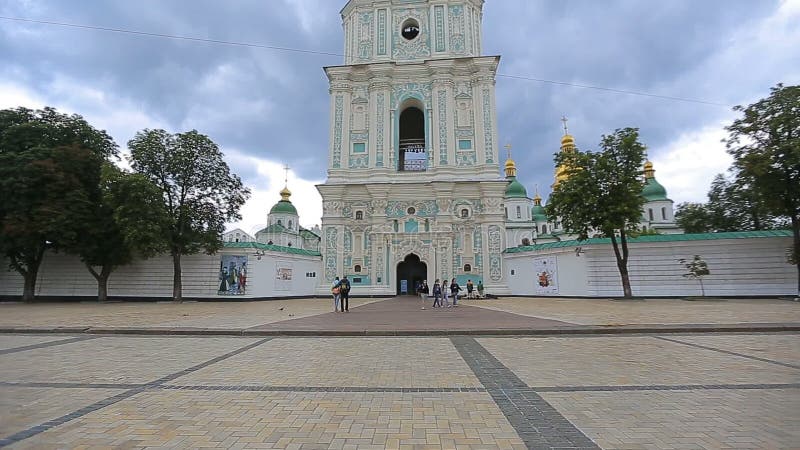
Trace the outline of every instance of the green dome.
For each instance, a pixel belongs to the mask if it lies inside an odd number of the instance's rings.
[[[538,223],[541,222],[547,222],[547,218],[545,208],[539,204],[532,207],[532,217],[534,221]]]
[[[653,178],[647,178],[646,181],[645,186],[642,191],[642,195],[647,201],[651,201],[668,200],[666,191],[664,187]]]
[[[527,192],[525,188],[522,184],[517,181],[515,177],[510,177],[510,182],[505,192],[505,198],[527,198]]]
[[[286,200],[281,200],[273,206],[270,211],[270,214],[280,213],[287,214],[297,215],[298,214],[296,209],[290,201]]]

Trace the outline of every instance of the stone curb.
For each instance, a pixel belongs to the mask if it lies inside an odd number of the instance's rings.
[[[800,332],[800,324],[721,324],[716,325],[612,326],[580,326],[525,329],[421,330],[300,330],[197,328],[181,327],[0,327],[0,334],[73,334],[118,335],[187,336],[347,336],[449,336],[468,335],[472,336],[501,335],[530,336],[553,335],[579,335],[642,334],[705,333],[766,332]]]

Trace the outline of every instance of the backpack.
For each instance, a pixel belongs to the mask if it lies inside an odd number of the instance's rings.
[[[349,293],[350,289],[350,285],[349,280],[343,279],[340,284],[341,290],[341,291],[345,293]]]

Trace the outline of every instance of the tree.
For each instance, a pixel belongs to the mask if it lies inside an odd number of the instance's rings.
[[[710,274],[710,272],[707,263],[698,255],[694,255],[693,259],[690,261],[684,258],[677,260],[687,269],[687,273],[682,275],[683,277],[697,279],[700,284],[702,296],[704,297],[705,295],[702,277]]]
[[[734,110],[742,113],[742,116],[726,128],[730,136],[725,140],[728,151],[734,158],[734,166],[747,180],[751,181],[753,191],[763,199],[765,207],[771,214],[790,218],[793,234],[793,254],[800,254],[800,86],[786,86],[779,84],[772,88],[770,96],[746,107],[736,106]],[[797,272],[797,294],[800,298],[800,265],[795,261]]]
[[[555,164],[566,168],[567,179],[558,183],[555,187],[547,206],[547,213],[551,221],[560,220],[566,232],[577,234],[580,241],[598,233],[611,239],[625,298],[631,298],[632,294],[627,266],[629,254],[628,243],[628,234],[636,231],[641,220],[641,213],[645,200],[641,194],[644,185],[642,174],[645,146],[638,141],[638,128],[617,129],[613,134],[601,138],[601,153],[580,152],[562,152],[556,155]]]
[[[173,262],[174,271],[173,286],[173,301],[182,302],[181,256],[205,251],[210,254],[221,248],[225,222],[241,219],[239,210],[249,196],[249,190],[243,186],[239,177],[231,173],[217,145],[210,139],[194,130],[184,133],[170,134],[163,130],[145,130],[139,132],[127,145],[131,151],[130,161],[134,170],[144,175],[161,190],[163,203],[168,217],[166,240]]]
[[[704,233],[712,230],[712,222],[711,215],[707,209],[705,204],[693,202],[685,202],[679,204],[675,213],[676,223],[687,233]]]
[[[46,248],[58,250],[73,245],[85,229],[84,219],[99,195],[100,166],[105,159],[116,154],[117,146],[104,131],[96,130],[78,115],[64,115],[51,108],[35,111],[24,108],[0,110],[0,251],[9,261],[9,267],[24,277],[23,301],[33,301],[37,276]]]
[[[101,184],[102,194],[100,201],[93,206],[91,215],[87,219],[87,229],[74,249],[98,283],[98,301],[107,301],[108,279],[115,268],[130,263],[135,257],[146,258],[168,250],[164,239],[167,221],[167,217],[161,197],[161,191],[143,175],[124,172],[112,164],[107,162],[103,167]]]

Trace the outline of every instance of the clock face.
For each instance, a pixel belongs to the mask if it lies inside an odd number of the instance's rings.
[[[420,32],[419,25],[416,20],[412,19],[407,19],[403,24],[401,28],[401,35],[407,40],[413,40],[418,36]]]

